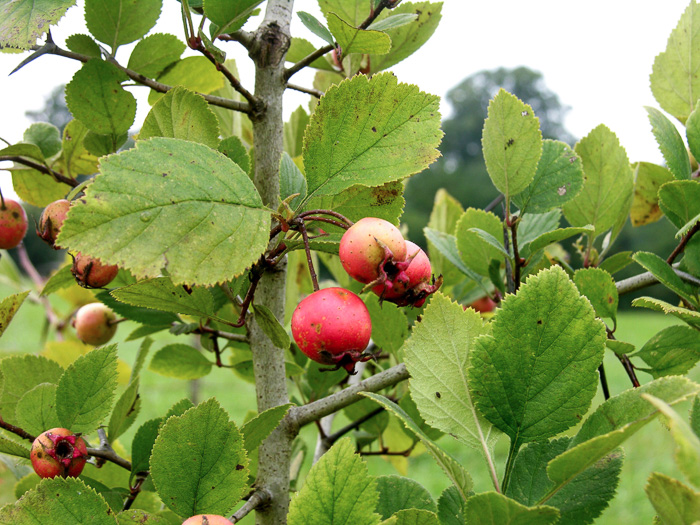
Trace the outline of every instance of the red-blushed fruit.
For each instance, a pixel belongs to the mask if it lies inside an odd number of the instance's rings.
[[[406,243],[400,231],[393,225],[387,221],[379,218],[367,217],[358,221],[345,232],[340,240],[339,254],[342,265],[348,274],[357,281],[367,284],[385,276],[385,264],[402,261],[406,259],[407,252]]]
[[[423,250],[417,245],[410,241],[406,241],[407,249],[407,259],[408,265],[403,271],[399,271],[394,279],[385,283],[374,286],[371,290],[385,300],[389,300],[401,298],[405,294],[407,290],[415,287],[422,282],[428,283],[431,278],[431,265],[429,259]]]
[[[99,259],[88,256],[78,252],[74,259],[71,271],[78,283],[82,286],[92,288],[101,288],[107,285],[116,277],[119,269],[117,265],[105,265]]]
[[[343,367],[350,373],[354,373],[354,366],[357,361],[368,361],[373,355],[363,353],[369,344],[372,328],[369,312],[365,304],[357,295],[343,288],[335,287],[316,291],[302,300],[293,312],[291,324],[294,340],[304,354],[318,363]]]
[[[4,199],[4,205],[0,205],[0,249],[8,249],[15,248],[23,239],[28,227],[28,223],[25,211],[19,203],[10,199]]]
[[[61,199],[53,202],[46,206],[41,215],[38,228],[36,231],[38,235],[54,249],[60,249],[54,244],[59,233],[71,203],[65,199]]]
[[[207,515],[199,515],[193,516],[184,521],[181,525],[231,525],[231,521],[224,517],[219,515],[205,514]]]
[[[84,305],[78,310],[72,323],[73,327],[75,328],[77,337],[86,344],[97,346],[107,343],[114,335],[117,329],[116,318],[115,314],[106,306],[101,303],[97,302]]]
[[[496,304],[489,296],[485,296],[473,302],[468,306],[481,313],[486,313],[491,312],[496,308]]]
[[[79,436],[64,428],[54,428],[44,432],[35,439],[31,448],[30,459],[35,472],[42,478],[53,478],[57,476],[66,477],[78,477],[83,469],[87,459],[87,450],[85,441]]]

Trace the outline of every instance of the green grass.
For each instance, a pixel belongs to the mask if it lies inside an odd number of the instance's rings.
[[[635,523],[651,523],[654,512],[644,493],[644,486],[650,473],[656,471],[684,480],[673,460],[674,445],[671,437],[659,422],[652,422],[624,444],[625,459],[617,496],[596,523],[600,524]],[[128,453],[133,436],[138,426],[147,420],[164,415],[172,404],[191,394],[191,383],[163,377],[145,368],[141,376],[142,405],[136,424],[121,437],[120,444]],[[244,382],[227,369],[215,369],[199,382],[199,401],[215,396],[233,420],[240,426],[249,410],[256,410],[254,385]],[[41,306],[29,303],[24,305],[0,341],[0,357],[19,352],[41,352],[41,322],[43,315]],[[676,321],[672,318],[645,312],[625,313],[620,315],[617,337],[639,347],[656,332]],[[449,481],[429,455],[424,453],[405,460],[394,460],[400,469],[405,469],[405,475],[420,481],[437,498],[442,490],[449,486]],[[461,462],[473,477],[476,492],[492,490],[485,463],[479,453],[460,444],[449,436],[443,436],[439,441],[440,445]],[[631,386],[620,362],[609,352],[604,362],[613,396]],[[119,357],[128,363],[133,363],[140,342],[122,342],[136,325],[124,322],[119,328],[116,339],[119,343]],[[371,474],[376,475],[404,473],[397,470],[390,460],[375,456],[365,457]],[[13,501],[14,477],[7,471],[0,476],[0,503]],[[314,450],[316,430],[314,425],[310,425],[301,431],[311,456]],[[499,474],[503,470],[508,444],[504,437],[496,446]],[[165,344],[174,340],[172,336],[158,337],[151,350],[151,355]],[[334,423],[335,430],[348,422],[341,413]],[[594,408],[604,399],[600,390],[592,403]],[[0,298],[13,293],[0,285]],[[700,374],[696,369],[689,374],[693,380],[700,380]],[[687,414],[688,404],[676,408],[683,414]],[[640,372],[640,380],[647,383],[651,378]],[[303,472],[310,468],[310,457],[307,457]]]

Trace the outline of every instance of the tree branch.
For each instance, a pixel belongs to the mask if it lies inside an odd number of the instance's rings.
[[[77,187],[79,183],[74,179],[65,176],[46,166],[24,158],[20,156],[0,156],[0,161],[10,161],[27,166],[35,170],[53,177],[57,182],[64,183],[72,187]]]
[[[616,282],[616,287],[619,295],[630,293],[659,283],[659,280],[650,272],[647,272]],[[683,280],[700,287],[700,280],[693,276],[682,271],[678,270],[678,264],[674,264],[672,267],[674,272]]]
[[[254,492],[242,507],[235,512],[231,517],[229,521],[233,523],[237,523],[255,509],[266,505],[271,501],[272,497],[271,493],[265,489],[259,489]]]
[[[668,265],[672,264],[676,257],[683,252],[687,244],[696,232],[697,233],[700,229],[700,222],[697,222],[684,236],[681,241],[668,258],[667,261]]]
[[[321,98],[324,93],[319,90],[308,88],[294,84],[287,83],[287,88],[291,89],[307,94],[311,95],[317,98]]]
[[[321,57],[331,51],[336,47],[330,44],[329,44],[316,50],[308,55],[285,71],[284,76],[285,80],[289,80],[293,75],[309,65],[317,59]]]

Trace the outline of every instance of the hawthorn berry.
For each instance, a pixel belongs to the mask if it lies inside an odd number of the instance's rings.
[[[353,375],[355,362],[369,360],[373,355],[364,353],[370,341],[372,327],[369,312],[363,301],[354,293],[339,287],[321,289],[309,295],[300,302],[293,313],[291,323],[292,333],[295,341],[304,354],[318,363],[344,368]]]
[[[183,522],[182,525],[231,525],[231,523],[228,519],[224,517],[219,515],[205,514],[193,516]]]
[[[406,243],[400,231],[394,225],[383,219],[371,217],[367,217],[358,221],[345,232],[340,241],[339,254],[342,266],[351,277],[364,284],[387,280],[385,268],[387,264],[405,260],[407,252]]]
[[[74,258],[71,272],[81,286],[92,288],[101,288],[107,285],[116,277],[119,269],[117,265],[105,265],[99,259],[79,253]]]
[[[87,449],[85,441],[79,436],[64,428],[54,428],[44,432],[35,439],[31,449],[30,458],[34,471],[42,478],[53,478],[57,476],[66,477],[75,477],[79,476],[85,465],[87,458]]]
[[[117,329],[116,316],[108,307],[101,303],[95,302],[83,306],[78,310],[72,323],[73,327],[75,328],[77,337],[83,342],[90,345],[97,346],[107,343],[114,335]]]
[[[60,249],[55,245],[56,239],[59,233],[67,213],[70,206],[70,201],[63,199],[59,199],[47,205],[43,211],[39,222],[39,226],[36,231],[39,237],[49,244],[53,249]]]
[[[480,313],[486,313],[491,312],[496,308],[496,304],[489,296],[485,296],[473,302],[468,306]]]
[[[15,248],[22,240],[27,230],[28,224],[26,213],[21,205],[16,201],[9,199],[3,199],[0,208],[0,249],[8,249]]]

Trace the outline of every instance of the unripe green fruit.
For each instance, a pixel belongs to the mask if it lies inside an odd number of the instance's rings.
[[[107,343],[114,335],[117,329],[116,318],[115,314],[106,306],[101,303],[98,302],[85,305],[78,310],[72,324],[75,328],[77,337],[86,344],[97,346]]]
[[[22,240],[27,230],[28,223],[25,211],[19,203],[10,199],[4,199],[4,206],[0,205],[0,249],[8,249],[15,248]]]
[[[79,436],[64,428],[54,428],[46,431],[36,438],[31,449],[30,458],[35,472],[42,478],[53,478],[57,476],[68,477],[78,477],[83,469],[87,459],[87,450],[85,441]]]

